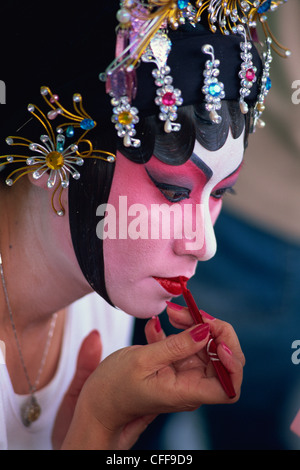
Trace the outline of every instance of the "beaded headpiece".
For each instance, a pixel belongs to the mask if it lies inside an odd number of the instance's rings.
[[[180,88],[176,86],[168,60],[172,50],[171,34],[176,41],[174,30],[179,37],[183,26],[188,24],[196,28],[200,24],[206,28],[206,33],[221,33],[221,36],[235,36],[239,38],[240,51],[239,56],[240,63],[238,77],[240,81],[239,96],[241,112],[247,113],[249,108],[246,100],[250,100],[254,109],[253,128],[264,125],[261,116],[264,109],[264,101],[271,85],[269,74],[271,59],[271,47],[283,57],[288,57],[291,53],[275,39],[268,25],[267,13],[275,10],[288,0],[198,0],[194,1],[182,0],[122,0],[117,15],[118,24],[117,29],[115,58],[103,73],[99,75],[100,80],[106,82],[106,91],[110,97],[113,110],[112,120],[124,146],[140,147],[140,141],[136,136],[135,126],[139,121],[139,108],[135,103],[137,91],[139,69],[146,63],[153,62],[156,66],[152,73],[156,88],[155,103],[159,107],[158,115],[160,120],[164,122],[164,132],[180,131],[180,124],[176,122],[178,107],[185,103],[185,97]],[[219,123],[221,118],[216,111],[221,108],[220,101],[227,96],[227,90],[222,81],[218,79],[220,60],[210,42],[202,45],[202,53],[211,55],[205,66],[202,90],[206,108],[213,123]],[[259,42],[257,29],[260,24],[265,35],[267,51],[262,54],[263,70],[259,75],[252,54],[252,42]],[[255,83],[259,88],[255,95],[256,101],[253,103],[252,88]]]
[[[0,168],[15,163],[24,165],[19,165],[6,177],[6,184],[11,187],[18,179],[27,174],[32,174],[34,179],[40,179],[46,172],[48,176],[47,185],[49,189],[53,189],[52,200],[52,208],[59,216],[64,215],[64,210],[61,199],[63,189],[68,188],[70,174],[76,181],[81,177],[77,167],[82,166],[86,158],[94,158],[111,162],[115,162],[115,156],[109,152],[94,149],[91,141],[85,138],[88,132],[96,127],[97,123],[87,114],[82,105],[82,96],[78,93],[73,94],[73,104],[74,112],[70,112],[61,105],[58,95],[52,93],[48,87],[42,86],[40,92],[50,109],[46,115],[37,105],[29,104],[27,108],[30,114],[39,121],[44,130],[39,143],[21,136],[10,136],[6,138],[6,142],[9,146],[24,147],[29,151],[27,156],[13,152],[8,155],[0,156]],[[55,207],[54,198],[59,189],[58,199],[59,209]],[[55,126],[54,122],[60,118],[61,122]]]

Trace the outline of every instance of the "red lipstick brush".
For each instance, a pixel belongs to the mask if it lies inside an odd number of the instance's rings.
[[[210,358],[212,362],[222,386],[229,398],[234,398],[236,395],[234,388],[232,384],[230,376],[227,370],[220,360],[217,354],[217,346],[211,334],[207,346],[207,351]],[[182,288],[182,293],[193,319],[196,324],[204,323],[202,317],[193,297],[191,293],[186,286],[186,279],[182,277],[179,277]]]

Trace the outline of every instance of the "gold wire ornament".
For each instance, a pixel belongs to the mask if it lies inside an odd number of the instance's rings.
[[[208,16],[207,20],[211,31],[216,32],[218,28],[223,34],[227,35],[232,33],[236,33],[236,29],[238,25],[242,25],[249,30],[249,39],[251,39],[251,34],[256,27],[260,24],[266,38],[272,38],[272,47],[275,52],[282,57],[290,57],[291,51],[278,42],[271,31],[267,21],[269,12],[273,12],[281,5],[289,0],[197,0],[196,3],[197,10],[195,22],[201,21],[201,16],[205,11]]]
[[[109,152],[94,149],[91,141],[85,138],[88,132],[98,124],[87,114],[82,105],[82,96],[78,93],[73,94],[73,104],[74,112],[70,112],[61,105],[58,95],[52,93],[48,87],[42,86],[40,92],[50,109],[47,115],[38,107],[30,103],[27,108],[33,117],[38,120],[45,132],[40,136],[40,142],[36,142],[20,136],[10,136],[6,138],[6,142],[9,146],[26,147],[33,155],[22,155],[13,153],[9,155],[0,156],[0,167],[14,163],[24,163],[24,166],[19,166],[10,173],[6,179],[6,185],[11,186],[24,175],[31,174],[34,179],[38,179],[47,173],[48,177],[47,184],[48,188],[54,190],[51,201],[53,210],[61,217],[65,213],[61,199],[63,190],[69,186],[69,178],[70,174],[76,181],[80,178],[80,174],[76,166],[82,166],[86,158],[100,159],[109,162],[115,162],[115,155]],[[59,117],[66,119],[54,129],[53,121]],[[55,208],[54,197],[59,189],[58,201],[59,209]],[[77,131],[81,134],[74,140]]]
[[[105,74],[116,67],[125,66],[131,69],[137,65],[151,40],[160,29],[168,27],[176,31],[179,26],[188,22],[194,26],[201,21],[201,17],[205,12],[210,30],[214,33],[219,29],[225,35],[237,33],[236,28],[240,23],[249,31],[249,39],[251,39],[251,33],[260,23],[266,37],[270,37],[272,41],[272,48],[280,55],[287,58],[291,52],[276,40],[269,27],[267,21],[267,14],[274,11],[289,0],[196,0],[193,4],[186,0],[151,0],[147,2],[139,0],[122,0],[117,14],[117,19],[119,23],[117,30],[131,30],[138,21],[140,21],[138,34],[129,47],[123,50],[110,65]]]
[[[147,62],[151,45],[155,39],[168,34],[168,29],[177,30],[179,26],[188,23],[194,26],[202,22],[209,27],[212,34],[218,30],[225,35],[234,34],[241,35],[241,27],[244,32],[244,44],[250,45],[251,41],[259,42],[262,47],[264,41],[260,42],[257,32],[257,26],[261,25],[265,36],[276,52],[283,57],[287,57],[291,54],[289,50],[279,43],[271,32],[267,22],[267,15],[288,0],[196,0],[192,2],[185,0],[120,0],[120,8],[117,12],[118,25],[116,29],[116,48],[115,57],[105,70],[99,74],[99,80],[106,82],[106,93],[112,97],[111,102],[113,109],[112,121],[115,125],[118,136],[122,138],[125,146],[139,147],[141,143],[139,139],[133,138],[136,134],[135,124],[139,122],[139,110],[132,104],[136,95],[137,87],[136,69],[143,62]],[[244,99],[247,95],[248,90],[256,80],[254,65],[250,67],[250,60],[242,60],[241,83],[241,103],[244,113],[248,109]],[[157,55],[164,54],[165,43],[160,40],[160,48]],[[159,119],[166,117],[166,113],[160,113]],[[168,131],[172,127],[168,118]],[[180,98],[180,106],[184,101],[184,97]],[[159,94],[157,101],[161,98]]]

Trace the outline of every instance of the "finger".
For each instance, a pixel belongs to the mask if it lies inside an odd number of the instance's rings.
[[[177,383],[178,390],[180,391],[180,397],[184,397],[186,403],[190,403],[190,408],[192,409],[201,403],[211,404],[220,403],[234,403],[239,399],[241,386],[243,378],[243,364],[224,343],[220,343],[217,348],[218,357],[228,372],[235,392],[235,397],[229,398],[222,384],[213,367],[216,362],[209,361],[207,369],[200,368],[196,368],[188,370],[186,368],[181,375]],[[186,395],[184,393],[188,391]]]
[[[180,305],[176,304],[172,302],[166,302],[167,304],[167,312],[169,319],[170,323],[176,328],[181,329],[186,329],[190,327],[194,324],[192,317],[187,307],[184,307]]]
[[[230,375],[230,379],[236,394],[235,397],[231,398],[230,401],[232,403],[236,402],[239,398],[243,377],[243,367],[244,365],[237,356],[235,356],[229,348],[223,343],[220,343],[217,348],[217,353],[220,360]]]
[[[188,308],[171,302],[167,302],[167,311],[169,318],[171,324],[175,327],[181,329],[185,329],[190,327],[195,323],[190,313]],[[216,319],[210,315],[206,312],[202,310],[199,310],[202,318],[203,322],[208,322],[213,321]]]
[[[244,354],[243,356],[238,338],[232,326],[228,323],[215,318],[203,310],[199,310],[202,318],[203,322],[209,324],[211,328],[211,332],[217,343],[223,342],[228,345],[228,346],[244,365],[245,361]],[[171,324],[176,327],[184,329],[189,327],[194,323],[187,307],[183,307],[172,302],[167,302],[168,305],[167,310]]]
[[[149,424],[155,419],[157,415],[149,415],[138,418],[126,425],[122,432],[122,434],[119,441],[118,450],[127,450],[131,448],[139,438],[141,433],[145,431]]]
[[[96,368],[99,364],[101,358],[102,350],[102,345],[100,335],[97,330],[93,330],[84,340],[81,346],[78,356],[76,370],[74,377],[70,386],[68,390],[67,395],[72,396],[78,396],[85,382],[90,375]]]
[[[148,344],[151,344],[161,340],[165,339],[166,335],[162,329],[159,318],[158,316],[155,316],[148,321],[145,327],[145,333]]]
[[[245,358],[241,348],[239,340],[235,332],[233,327],[229,323],[219,320],[217,320],[212,322],[208,322],[210,326],[211,333],[214,338],[217,345],[221,344],[225,344],[232,352],[233,356],[237,358],[241,362],[244,367],[245,363]]]
[[[234,355],[230,348],[224,343],[222,341],[217,347],[217,353],[219,358],[228,371],[231,375],[240,375],[240,380],[242,380],[242,373],[241,373],[245,364],[244,357],[242,354],[242,358],[238,355]]]
[[[52,434],[52,444],[54,449],[59,449],[65,437],[71,422],[78,397],[86,380],[99,364],[102,351],[102,345],[99,332],[94,330],[87,336],[83,342],[79,352],[77,362],[75,374],[71,383],[64,397],[56,416]]]
[[[161,341],[151,344],[144,350],[144,354],[149,355],[149,364],[151,361],[154,373],[154,371],[195,354],[204,348],[207,344],[209,333],[209,325],[201,324],[180,333],[168,337]]]

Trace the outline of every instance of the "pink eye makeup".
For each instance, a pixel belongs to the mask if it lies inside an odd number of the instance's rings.
[[[146,171],[150,179],[153,183],[160,191],[162,194],[169,202],[174,203],[178,202],[185,199],[189,199],[191,190],[188,188],[182,186],[166,183],[168,182],[159,181],[153,176],[150,173],[146,168]]]
[[[236,191],[231,187],[224,187],[226,188],[221,188],[216,190],[211,193],[211,197],[215,198],[216,199],[222,199],[225,194],[227,193],[235,195],[236,193]]]
[[[172,165],[164,163],[153,155],[145,164],[135,164],[118,151],[113,181],[108,201],[109,206],[116,208],[115,227],[123,227],[123,232],[117,231],[116,236],[106,238],[103,243],[106,287],[110,299],[117,307],[139,318],[147,318],[164,310],[166,300],[177,294],[178,276],[184,276],[189,279],[194,275],[198,261],[205,261],[212,258],[216,251],[216,242],[213,226],[222,207],[222,195],[229,190],[236,182],[243,157],[244,147],[243,134],[237,140],[230,135],[222,148],[217,151],[209,151],[196,142],[191,158],[181,165]],[[168,289],[176,289],[170,293],[155,279],[168,279]],[[120,196],[126,196],[127,213],[120,208]],[[119,266],[116,274],[115,266]]]
[[[215,199],[222,199],[222,198],[226,193],[235,194],[236,194],[236,192],[233,188],[233,187],[237,181],[240,172],[242,168],[242,162],[237,169],[227,177],[214,187],[211,193],[211,197]]]

